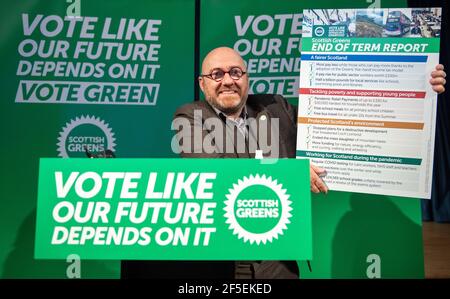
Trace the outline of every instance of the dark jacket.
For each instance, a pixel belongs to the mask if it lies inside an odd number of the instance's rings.
[[[277,150],[273,153],[266,154],[275,154],[270,157],[289,158],[295,158],[297,131],[297,111],[295,107],[291,105],[280,95],[249,95],[247,100],[246,107],[248,118],[254,119],[256,125],[254,128],[250,127],[249,139],[256,139],[257,146],[259,146],[258,137],[258,132],[261,127],[270,128],[274,118],[278,119],[279,131]],[[236,137],[229,140],[234,143],[234,152],[225,152],[219,150],[213,153],[205,153],[202,148],[202,143],[210,134],[213,128],[208,128],[206,119],[220,119],[215,110],[205,101],[197,101],[185,105],[176,110],[174,119],[180,118],[189,120],[192,128],[199,128],[202,132],[202,138],[201,142],[191,142],[191,146],[188,152],[185,151],[180,153],[182,157],[221,158],[254,158],[254,152],[251,148],[245,147],[243,152],[239,152],[235,143]],[[179,132],[179,138],[193,139],[194,132],[189,133],[184,130]],[[267,130],[269,140],[266,144],[271,144],[272,135],[271,130]],[[233,132],[223,132],[223,136],[228,137],[233,136]],[[197,111],[197,115],[201,114],[201,119],[195,119],[193,111]],[[223,127],[229,130],[229,127]],[[216,140],[210,140],[214,143]]]
[[[253,272],[253,278],[297,278],[299,274],[297,263],[293,261],[257,261],[245,262],[223,261],[123,261],[122,266],[122,278],[168,278],[191,279],[219,279],[248,278],[248,271]],[[279,118],[279,128],[278,149],[271,152],[280,158],[295,157],[296,142],[297,112],[295,107],[290,105],[284,98],[278,95],[249,95],[246,105],[247,117],[251,119],[255,119],[257,124],[256,129],[249,128],[249,136],[257,136],[261,123],[270,122],[275,118]],[[178,130],[178,137],[191,141],[187,151],[180,153],[182,157],[196,158],[254,158],[254,150],[248,146],[244,147],[242,151],[238,151],[234,140],[232,139],[234,151],[230,152],[218,151],[206,153],[202,149],[202,145],[205,138],[211,138],[212,128],[203,129],[207,119],[226,121],[223,116],[219,116],[213,108],[206,101],[196,101],[178,108],[173,119],[180,118],[189,123],[192,130]],[[194,142],[194,128],[201,130],[201,141]],[[224,126],[223,136],[230,136],[229,127]],[[208,140],[219,148],[220,140]],[[238,275],[240,271],[235,269],[242,269],[242,276]],[[197,118],[193,113],[197,109]],[[237,132],[231,132],[235,137]]]

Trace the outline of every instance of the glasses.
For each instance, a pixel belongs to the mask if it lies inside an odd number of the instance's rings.
[[[246,72],[242,71],[239,67],[234,67],[229,70],[230,71],[225,71],[221,69],[215,69],[209,74],[203,74],[200,76],[209,78],[217,82],[218,82],[222,81],[226,73],[228,73],[233,80],[239,80],[242,76],[246,74]]]

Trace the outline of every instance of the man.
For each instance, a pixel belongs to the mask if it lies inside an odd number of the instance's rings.
[[[245,124],[250,118],[268,121],[270,117],[280,119],[279,129],[283,132],[277,145],[272,148],[274,152],[279,151],[279,157],[295,157],[296,123],[296,110],[280,96],[264,95],[248,95],[249,83],[244,62],[240,56],[233,50],[229,48],[219,48],[210,52],[203,61],[202,68],[202,74],[199,78],[200,87],[205,95],[206,101],[199,101],[183,106],[176,111],[174,123],[176,128],[184,122],[185,128],[177,134],[181,143],[181,157],[226,158],[254,158],[256,149],[250,147],[251,129]],[[295,261],[283,262],[262,261],[258,262],[210,261],[161,261],[135,262],[127,261],[122,264],[122,277],[172,278],[195,279],[273,278],[299,278],[299,271]],[[218,127],[223,124],[220,129],[215,128],[218,133],[213,140],[208,140],[210,131],[206,131],[201,129],[207,120],[218,120],[214,126]],[[200,140],[195,140],[197,135],[194,131],[200,127]],[[229,150],[224,147],[218,145],[228,143]],[[206,144],[212,145],[211,149],[204,148]],[[223,142],[219,135],[230,142]]]
[[[277,151],[280,158],[295,158],[297,131],[297,110],[282,97],[278,95],[248,95],[249,80],[244,61],[237,52],[230,48],[221,47],[211,51],[204,59],[202,66],[202,74],[199,78],[200,87],[205,96],[206,101],[197,101],[186,105],[178,109],[175,114],[175,119],[187,119],[191,122],[193,130],[197,125],[202,125],[206,119],[219,118],[227,124],[235,124],[237,128],[246,118],[263,119],[270,119],[275,118],[279,119],[279,132],[283,132],[279,137],[279,143],[272,148]],[[255,152],[248,151],[244,153],[234,152],[225,152],[219,148],[214,152],[205,154],[202,147],[203,143],[191,142],[191,148],[182,145],[181,157],[242,158],[251,158],[255,157]],[[321,181],[318,176],[311,176],[311,180],[315,182],[311,187],[314,192],[327,192],[327,187]],[[183,142],[193,137],[194,133],[188,135],[189,131],[179,132],[179,138]],[[311,174],[320,174],[325,171],[311,164]],[[207,138],[210,132],[202,130],[202,141]],[[202,122],[196,122],[195,113],[202,116]],[[249,135],[247,139],[251,138],[255,134],[250,134],[244,128],[243,132]],[[239,134],[235,137],[229,142],[238,141]],[[230,134],[223,134],[226,139]]]
[[[282,97],[277,95],[248,95],[249,80],[244,61],[237,52],[230,48],[222,47],[213,50],[203,59],[202,73],[199,77],[199,85],[207,101],[197,101],[183,106],[176,111],[174,125],[177,130],[181,157],[218,158],[254,158],[260,148],[265,147],[264,154],[271,157],[294,158],[296,149],[297,123],[297,110]],[[122,270],[129,273],[133,271],[135,277],[172,278],[298,278],[299,272],[296,261],[242,261],[238,262],[220,261],[162,261],[130,264]],[[326,171],[311,164],[310,168],[311,191],[315,193],[329,191],[320,177]],[[431,75],[430,82],[436,92],[444,92],[445,76],[442,65],[438,65]],[[270,145],[262,146],[259,131],[265,129]],[[254,120],[255,126],[249,125],[250,120]],[[138,275],[146,271],[152,271],[143,275]],[[277,132],[271,132],[274,126]],[[201,134],[195,134],[197,129]]]

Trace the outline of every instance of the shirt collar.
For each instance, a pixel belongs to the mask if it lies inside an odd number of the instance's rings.
[[[237,122],[239,119],[240,118],[244,120],[247,120],[248,116],[248,113],[246,105],[244,105],[244,106],[239,117],[235,120],[229,119],[227,120]],[[219,117],[225,122],[227,119],[227,115],[215,107],[211,105],[214,110]]]

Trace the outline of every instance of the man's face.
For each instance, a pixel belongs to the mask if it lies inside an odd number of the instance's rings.
[[[248,96],[248,88],[249,84],[247,74],[243,75],[239,80],[232,79],[229,73],[226,73],[221,81],[217,82],[211,78],[199,76],[199,81],[200,87],[204,94],[206,99],[211,105],[228,115],[240,112],[242,108],[245,104]],[[215,70],[219,69],[227,72],[236,66],[246,73],[246,67],[241,57],[233,50],[229,48],[217,48],[209,53],[205,58],[202,67],[202,74],[210,74]]]

